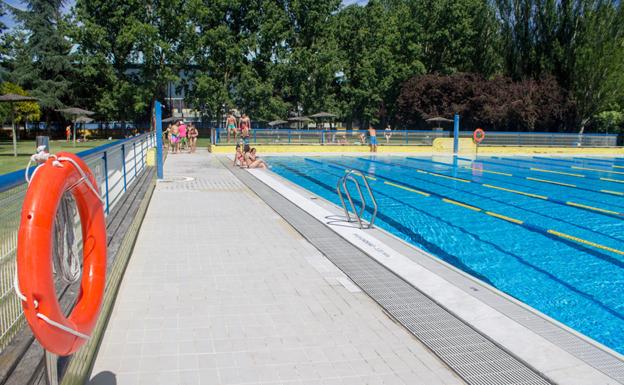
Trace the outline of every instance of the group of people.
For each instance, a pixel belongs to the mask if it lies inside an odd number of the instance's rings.
[[[238,120],[232,113],[227,114],[226,122],[228,139],[228,143],[230,140],[230,136],[233,135],[235,141],[237,141],[237,137],[241,139],[244,145],[249,145],[249,140],[251,128],[251,122],[249,117],[247,114],[243,114]]]
[[[169,144],[168,148],[170,153],[178,153],[183,150],[192,153],[196,151],[196,145],[199,134],[198,130],[191,122],[188,126],[181,120],[168,126],[164,134],[167,138]]]
[[[234,158],[234,166],[238,166],[242,168],[261,168],[265,169],[269,167],[266,162],[258,157],[256,148],[250,148],[249,144],[238,143],[236,146],[236,152]]]

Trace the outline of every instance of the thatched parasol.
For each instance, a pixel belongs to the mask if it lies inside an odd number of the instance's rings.
[[[174,122],[180,119],[176,117],[171,116],[173,117],[165,118],[167,119],[162,119],[162,122],[165,123],[169,123]]]
[[[13,148],[14,156],[17,157],[17,131],[15,126],[14,117],[15,114],[14,103],[19,102],[23,102],[38,101],[38,99],[34,97],[21,95],[17,94],[5,94],[0,96],[0,102],[10,103],[11,109],[12,130],[13,144]]]
[[[70,107],[66,108],[57,110],[59,112],[76,117],[87,115],[92,115],[96,113],[91,111],[86,110],[76,107]],[[74,124],[73,125],[73,144],[75,147],[76,141],[76,130],[75,128],[76,124],[76,120],[73,120]]]

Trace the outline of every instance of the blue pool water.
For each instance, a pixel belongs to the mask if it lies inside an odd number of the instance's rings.
[[[624,353],[624,220],[624,159],[515,157],[484,157],[477,160],[437,156],[409,158],[376,156],[372,157],[273,157],[268,159],[274,172],[337,204],[336,182],[346,169],[357,169],[373,177],[369,181],[379,204],[378,226],[423,249],[620,353]]]

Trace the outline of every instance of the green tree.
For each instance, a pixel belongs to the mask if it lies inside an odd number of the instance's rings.
[[[74,72],[71,60],[71,45],[65,38],[65,33],[67,26],[61,15],[62,0],[27,0],[25,12],[14,8],[12,9],[25,35],[24,45],[20,47],[10,78],[23,88],[31,90],[32,95],[39,98],[43,113],[48,121],[56,114],[54,110],[63,107],[68,100]]]

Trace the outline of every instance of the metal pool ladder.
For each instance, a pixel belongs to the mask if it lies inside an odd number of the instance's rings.
[[[345,175],[338,180],[336,189],[344,210],[346,221],[350,223],[357,221],[360,229],[368,229],[373,228],[375,220],[377,215],[378,207],[376,200],[365,175],[356,170],[347,170]],[[369,223],[363,223],[362,216],[366,209],[366,201],[363,196],[361,187],[356,176],[359,176],[363,181],[373,205],[374,210]],[[350,193],[347,187],[347,182],[353,182],[360,198],[361,206],[359,212],[355,207]],[[343,189],[348,201],[355,216],[355,219],[353,219],[347,207],[342,191]]]

